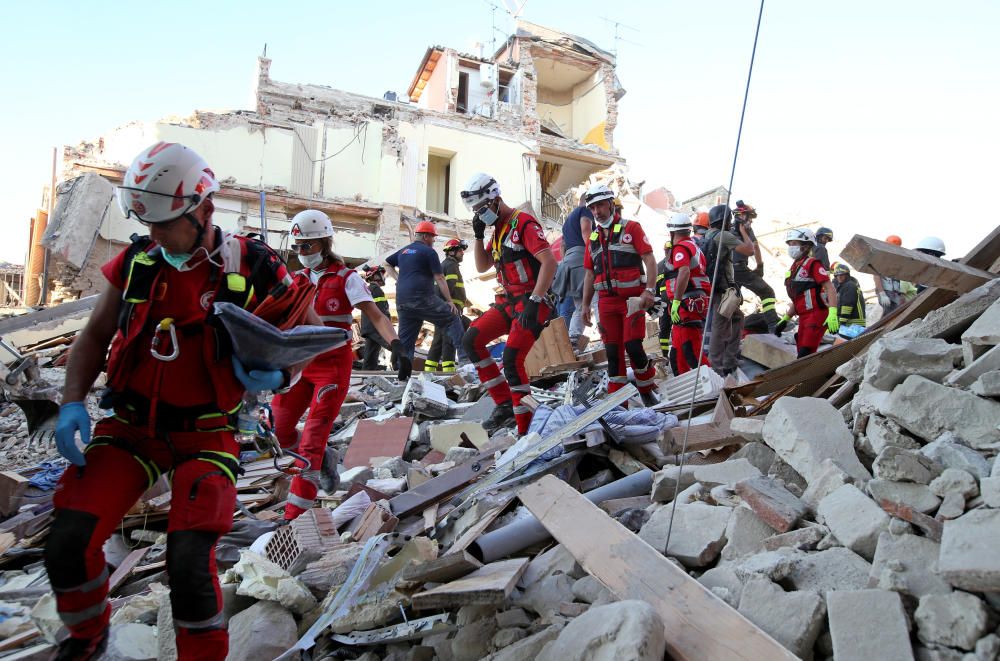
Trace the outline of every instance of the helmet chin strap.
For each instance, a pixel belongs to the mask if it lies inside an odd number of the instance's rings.
[[[185,213],[184,218],[188,220],[196,229],[197,233],[193,244],[188,252],[192,254],[200,247],[201,247],[204,237],[206,231],[205,224],[200,223],[189,213]]]

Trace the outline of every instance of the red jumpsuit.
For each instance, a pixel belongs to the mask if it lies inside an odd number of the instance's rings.
[[[536,284],[540,266],[536,255],[550,248],[543,231],[536,218],[516,210],[509,221],[496,224],[490,240],[499,280],[505,291],[487,311],[473,322],[463,338],[463,344],[467,354],[475,363],[481,381],[497,405],[512,402],[519,434],[526,433],[532,417],[530,409],[520,405],[522,397],[530,393],[530,382],[524,366],[527,355],[540,333],[551,312],[548,302],[544,301],[538,305],[538,321],[532,328],[523,327],[518,318]],[[485,346],[504,334],[508,335],[502,359],[504,371],[503,376]]]
[[[619,390],[628,383],[625,359],[627,353],[633,367],[639,393],[651,392],[654,388],[655,367],[649,360],[642,345],[645,337],[645,311],[640,311],[627,316],[627,299],[641,295],[645,288],[642,255],[652,253],[652,247],[639,223],[632,221],[623,221],[616,215],[614,224],[608,229],[597,226],[590,236],[585,250],[584,267],[594,272],[594,288],[599,294],[598,304],[599,330],[608,356],[609,394]]]
[[[703,329],[708,310],[708,298],[711,287],[710,281],[706,274],[706,258],[700,249],[691,238],[687,237],[679,241],[672,248],[669,256],[672,267],[676,270],[686,266],[690,268],[690,276],[686,290],[681,296],[681,304],[679,308],[680,322],[672,326],[672,343],[676,351],[677,375],[697,368],[698,358],[703,341]],[[676,299],[676,278],[668,282],[668,294],[671,300]],[[708,366],[709,362],[702,352],[701,364]]]
[[[281,260],[264,244],[239,237],[226,238],[217,230],[216,241],[225,241],[220,268],[204,260],[184,273],[165,264],[156,245],[143,236],[101,269],[112,286],[123,291],[118,331],[112,341],[106,376],[113,393],[114,415],[97,422],[83,467],[70,466],[61,478],[54,497],[55,518],[45,549],[45,561],[61,618],[74,638],[95,639],[108,625],[111,610],[108,601],[108,573],[102,546],[128,511],[161,474],[172,471],[172,497],[168,522],[166,559],[178,652],[181,659],[225,659],[229,647],[215,560],[215,541],[231,528],[236,495],[235,482],[239,469],[235,422],[244,390],[234,375],[229,353],[216,342],[216,330],[206,322],[213,302],[225,300],[252,309],[277,283],[292,283]],[[173,360],[157,359],[150,350],[166,358],[177,352]]]
[[[825,332],[825,325],[829,307],[823,292],[823,285],[831,278],[819,259],[809,256],[795,260],[786,275],[785,284],[787,293],[792,300],[795,314],[800,318],[796,335],[797,355],[802,357],[816,352]]]
[[[319,487],[319,473],[331,429],[349,390],[353,358],[351,345],[349,341],[346,345],[322,354],[309,363],[299,379],[287,393],[276,395],[272,402],[276,435],[282,447],[292,447],[298,442],[298,452],[311,462],[311,469],[293,478],[284,515],[285,520],[294,519],[313,506]],[[296,281],[315,280],[317,287],[314,309],[326,325],[351,331],[352,311],[355,305],[373,299],[367,285],[357,272],[338,263],[318,275],[306,269],[295,274]],[[296,426],[308,407],[309,412],[300,441],[297,437]]]

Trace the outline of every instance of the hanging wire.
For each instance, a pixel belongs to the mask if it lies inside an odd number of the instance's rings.
[[[753,44],[744,93],[737,136],[726,195],[725,205],[728,210],[733,185],[749,92],[764,5],[764,0],[761,0],[757,20]],[[693,388],[689,402],[681,449],[678,458],[679,473],[675,486],[671,509],[671,516],[666,537],[665,548],[669,546],[681,483],[681,477],[686,459],[688,439],[696,396],[697,388]],[[712,304],[715,294],[716,283],[720,265],[723,260],[716,257],[709,296],[709,315],[712,315]],[[698,362],[694,380],[696,384],[701,372],[704,351],[704,340],[699,349]],[[727,231],[725,219],[717,236],[718,243],[716,254],[721,255],[723,233]]]

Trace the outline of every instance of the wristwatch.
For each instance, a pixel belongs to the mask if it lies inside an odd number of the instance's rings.
[[[646,288],[645,291],[648,292],[655,297],[656,297],[656,292],[655,287],[649,287],[651,288]]]
[[[530,300],[537,303],[541,303],[544,299],[542,297],[534,294],[529,295],[529,300]]]

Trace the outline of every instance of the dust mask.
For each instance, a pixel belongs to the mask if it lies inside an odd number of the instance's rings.
[[[612,224],[614,220],[614,216],[612,215],[605,219],[597,219],[595,215],[595,222],[600,226],[605,229],[609,228]]]
[[[805,250],[802,246],[793,245],[789,245],[787,251],[789,256],[793,259],[797,259],[804,254]]]
[[[307,268],[314,269],[322,263],[324,259],[322,252],[317,252],[317,253],[305,255],[299,255],[298,258],[301,264]]]
[[[486,225],[491,226],[495,224],[499,217],[493,210],[486,206],[478,211],[477,214],[478,219]]]
[[[176,254],[170,253],[161,247],[161,253],[164,259],[169,265],[178,270],[186,270],[182,268],[192,257],[192,253],[184,253]]]

